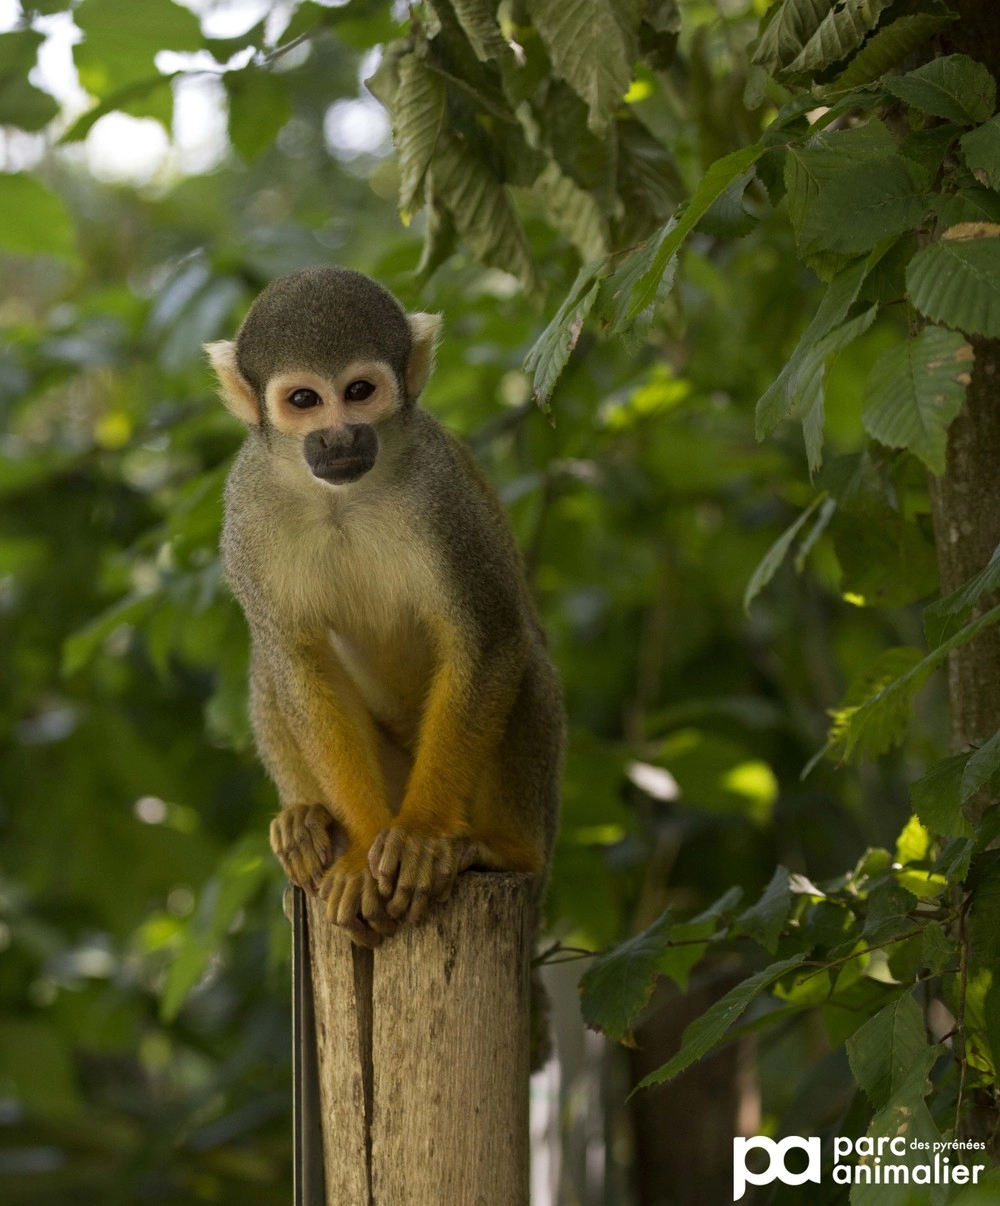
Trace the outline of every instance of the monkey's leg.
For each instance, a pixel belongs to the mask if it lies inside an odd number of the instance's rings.
[[[447,898],[458,872],[478,861],[479,853],[470,839],[469,806],[488,762],[496,750],[519,688],[527,653],[519,636],[494,644],[489,662],[477,661],[458,628],[441,623],[436,634],[441,658],[426,703],[412,772],[398,817],[377,838],[369,851],[369,864],[390,916],[415,921],[423,915],[429,900]]]
[[[258,750],[277,789],[282,807],[270,825],[270,841],[272,849],[289,880],[308,892],[315,892],[323,873],[346,844],[346,835],[329,810],[320,803],[305,803],[322,799],[321,788],[305,763],[290,730],[284,721],[266,668],[255,658],[250,677],[250,716]]]
[[[346,848],[324,872],[318,891],[326,901],[328,918],[347,929],[361,945],[373,946],[396,929],[396,921],[388,915],[368,863],[367,853],[374,839],[391,819],[382,777],[377,729],[357,689],[325,641],[289,649],[272,679],[279,709],[291,734],[300,759],[319,788],[319,796],[346,834]]]

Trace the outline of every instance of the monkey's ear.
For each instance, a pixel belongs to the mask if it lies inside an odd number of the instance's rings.
[[[241,421],[251,426],[258,426],[260,422],[259,406],[255,393],[240,372],[237,365],[235,343],[231,341],[219,341],[203,345],[219,383],[221,397],[228,409]]]
[[[426,313],[412,313],[407,316],[411,333],[412,345],[409,362],[407,366],[405,383],[408,397],[414,399],[422,392],[432,372],[441,323],[441,315]]]

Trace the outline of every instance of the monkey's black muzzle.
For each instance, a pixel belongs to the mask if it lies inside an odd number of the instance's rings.
[[[314,475],[333,484],[343,484],[355,481],[365,475],[374,465],[379,449],[378,435],[370,424],[350,424],[345,427],[320,429],[309,433],[304,442],[303,450],[306,461]]]

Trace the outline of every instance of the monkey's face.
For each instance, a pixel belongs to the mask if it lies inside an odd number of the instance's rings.
[[[268,382],[265,393],[268,427],[279,436],[286,451],[297,448],[313,476],[323,482],[337,486],[356,482],[374,467],[381,447],[376,427],[397,412],[401,401],[399,384],[391,368],[381,361],[354,361],[332,380],[308,370],[281,372]]]

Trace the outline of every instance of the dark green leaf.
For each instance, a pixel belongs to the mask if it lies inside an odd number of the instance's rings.
[[[969,755],[961,781],[961,800],[964,804],[973,797],[979,789],[989,782],[1000,770],[1000,730]]]
[[[146,80],[156,73],[154,59],[159,50],[194,51],[202,46],[201,26],[193,13],[170,0],[143,0],[140,20],[137,10],[127,9],[117,0],[84,0],[74,12],[74,21],[84,34],[84,40],[73,47],[73,53],[82,86],[89,92],[102,99],[130,84]]]
[[[892,448],[909,448],[936,474],[944,473],[947,429],[963,406],[973,353],[961,334],[927,325],[913,338],[883,353],[872,368],[866,384],[862,420],[867,434]]]
[[[880,241],[920,225],[927,203],[912,177],[910,165],[900,155],[883,159],[867,160],[848,167],[822,186],[805,211],[799,240],[804,252],[832,251],[842,254],[855,254],[868,251]]]
[[[753,1000],[806,958],[806,953],[799,953],[789,958],[776,962],[732,989],[710,1007],[704,1014],[685,1029],[680,1049],[672,1059],[642,1080],[637,1088],[649,1087],[672,1079],[725,1040],[727,1032]]]
[[[1000,189],[1000,115],[997,115],[978,128],[969,132],[961,138],[960,143],[967,166],[981,183],[992,189]]]
[[[533,378],[534,396],[543,410],[547,410],[553,388],[578,340],[583,325],[597,297],[600,283],[595,277],[596,265],[590,264],[581,269],[573,286],[560,308],[531,349],[525,361],[524,368]]]
[[[794,59],[783,66],[780,74],[788,76],[818,72],[844,59],[863,42],[867,34],[878,22],[882,12],[891,4],[893,0],[840,0],[831,6]],[[812,0],[805,0],[804,7],[811,16],[814,8]]]
[[[752,906],[737,917],[736,922],[747,934],[772,954],[776,952],[779,938],[789,913],[791,902],[789,883],[790,875],[786,868],[779,865],[760,899]]]
[[[637,1016],[649,1002],[659,969],[659,962],[669,940],[673,919],[668,910],[642,933],[598,955],[580,981],[581,1008],[585,1025],[629,1046],[634,1046],[631,1027]]]
[[[744,611],[748,613],[753,601],[763,588],[769,583],[788,554],[797,535],[826,497],[825,492],[816,496],[812,502],[774,542],[756,567],[744,591],[743,600]]]
[[[967,621],[977,603],[982,597],[1000,588],[1000,546],[998,546],[985,567],[955,591],[927,607],[923,615],[925,635],[930,646],[935,647],[956,633]]]
[[[827,90],[837,92],[861,87],[877,79],[907,59],[926,44],[931,35],[954,19],[956,14],[917,13],[901,17],[875,32],[864,44],[843,72]]]
[[[59,111],[59,106],[53,97],[37,88],[28,81],[28,73],[35,66],[38,49],[44,39],[42,34],[27,29],[0,34],[0,125],[12,125],[28,131],[36,131],[45,126]]]
[[[251,66],[239,71],[227,72],[223,78],[229,100],[229,134],[234,147],[243,159],[251,161],[272,145],[276,136],[291,116],[291,102],[286,81],[282,76],[271,71]]]
[[[551,224],[575,246],[584,262],[602,259],[607,252],[607,235],[602,214],[592,195],[578,186],[569,176],[563,173],[555,160],[551,160],[534,182],[531,190],[543,200]]]
[[[935,59],[903,76],[889,77],[883,82],[886,89],[905,103],[925,113],[961,124],[968,125],[984,122],[993,115],[996,99],[996,85],[987,67],[964,55],[956,54]]]
[[[428,69],[415,52],[402,57],[398,65],[399,87],[392,104],[394,138],[400,166],[400,183],[399,206],[404,216],[408,216],[421,192],[425,175],[433,157],[445,115],[445,89],[440,77]]]
[[[531,8],[532,19],[546,47],[555,73],[572,87],[588,106],[588,126],[595,134],[603,134],[611,116],[628,89],[631,79],[631,65],[622,31],[609,0],[535,0]]]
[[[960,237],[943,238],[918,252],[907,267],[906,282],[910,299],[915,308],[932,321],[956,328],[969,334],[977,334],[1000,339],[1000,239],[990,230],[990,237],[965,237],[965,227],[953,228]],[[977,233],[974,228],[968,233]]]
[[[969,758],[969,754],[959,754],[942,760],[934,764],[922,778],[910,786],[910,797],[915,813],[926,826],[935,833],[953,837],[971,838],[974,833],[972,827],[962,813],[961,785],[964,771]]]
[[[870,891],[867,903],[868,907],[862,931],[864,937],[870,944],[876,944],[909,932],[915,924],[909,913],[918,905],[918,897],[895,882],[891,881],[877,886]]]
[[[847,1053],[853,1075],[876,1109],[885,1107],[907,1082],[914,1064],[926,1056],[928,1046],[923,1012],[909,993],[905,993],[870,1018],[847,1041]]]

